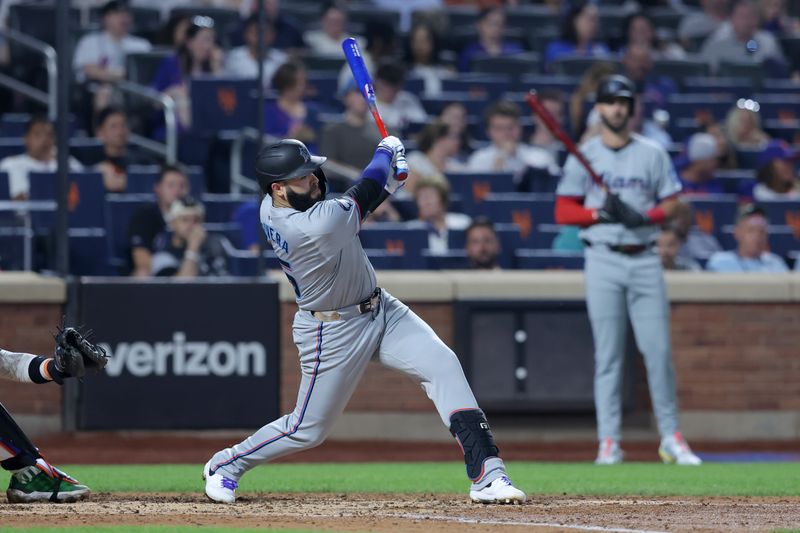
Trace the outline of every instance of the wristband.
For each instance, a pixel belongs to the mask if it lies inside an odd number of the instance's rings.
[[[645,215],[651,224],[663,224],[666,220],[666,213],[661,206],[656,206],[647,211]]]
[[[198,253],[194,251],[190,250],[187,250],[184,255],[184,259],[187,259],[195,263],[199,263],[200,257]]]

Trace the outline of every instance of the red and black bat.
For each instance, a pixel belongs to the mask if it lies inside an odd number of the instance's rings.
[[[535,90],[530,90],[526,98],[526,100],[532,111],[540,117],[547,128],[566,148],[568,152],[575,156],[588,172],[592,180],[600,187],[607,190],[606,186],[603,182],[601,177],[597,174],[590,164],[561,126],[539,100]]]

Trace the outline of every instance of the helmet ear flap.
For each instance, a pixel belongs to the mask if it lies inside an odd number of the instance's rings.
[[[312,173],[317,177],[319,181],[318,185],[320,189],[321,193],[321,198],[324,199],[327,193],[327,179],[324,172],[322,168],[318,168]]]

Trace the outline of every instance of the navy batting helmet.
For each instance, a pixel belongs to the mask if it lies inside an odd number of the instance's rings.
[[[629,100],[632,108],[636,93],[635,84],[628,78],[621,75],[611,75],[601,80],[598,86],[596,97],[596,102],[609,103],[613,102],[616,98],[624,98]]]
[[[289,180],[305,176],[312,173],[319,179],[319,186],[324,198],[326,191],[326,178],[321,166],[328,159],[324,157],[311,155],[304,143],[294,139],[284,139],[277,143],[262,148],[257,156],[255,164],[255,172],[263,194],[271,194],[271,184],[276,182]]]

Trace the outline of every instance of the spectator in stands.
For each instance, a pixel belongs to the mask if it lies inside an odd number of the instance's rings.
[[[558,161],[559,151],[564,149],[563,144],[557,140],[543,122],[540,116],[536,113],[532,113],[533,122],[536,127],[530,139],[530,143],[533,147],[537,147],[546,150],[552,157],[554,161]],[[564,94],[559,90],[546,88],[538,92],[538,97],[543,106],[545,107],[558,123],[566,127],[565,120],[565,111]]]
[[[657,250],[661,259],[662,267],[666,270],[691,271],[701,271],[702,269],[698,262],[689,257],[679,255],[679,252],[684,244],[674,227],[667,226],[662,229],[657,238]]]
[[[215,32],[213,18],[202,16],[195,16],[186,32],[186,39],[178,48],[175,55],[164,58],[157,71],[152,85],[157,90],[172,97],[175,101],[178,119],[182,128],[187,129],[191,126],[190,99],[188,91],[188,81],[192,76],[221,73],[224,55],[215,43]],[[158,131],[155,136],[163,139],[163,131]]]
[[[225,74],[246,78],[258,78],[258,15],[253,15],[245,22],[243,35],[245,44],[229,51],[225,59]],[[265,87],[269,87],[273,76],[278,68],[288,60],[288,55],[283,51],[273,47],[275,36],[275,29],[272,23],[268,21],[263,28],[264,49],[263,68],[263,82]]]
[[[114,107],[109,107],[100,111],[95,118],[95,131],[97,139],[103,143],[103,151],[96,156],[82,162],[89,166],[95,166],[102,173],[105,188],[107,192],[124,192],[127,187],[127,169],[129,165],[143,165],[156,163],[156,159],[141,151],[128,145],[130,131],[128,127],[127,117],[123,109]]]
[[[273,46],[289,53],[300,53],[305,47],[302,31],[302,23],[293,17],[282,12],[280,6],[280,0],[261,0],[264,2],[265,12],[268,19],[271,20],[275,28],[276,34]],[[248,16],[256,13],[258,8],[257,0],[252,2],[250,12]]]
[[[441,10],[444,6],[444,0],[406,0],[399,2],[396,0],[372,0],[372,3],[381,10],[397,11],[400,15],[399,29],[404,34],[408,32],[412,24],[412,14],[416,13],[431,12],[435,12]]]
[[[486,217],[481,216],[474,219],[467,228],[465,232],[465,250],[470,268],[478,270],[500,270],[501,268],[498,263],[501,246],[492,221]]]
[[[654,117],[646,116],[644,102],[646,97],[641,94],[637,94],[634,103],[634,113],[630,120],[630,125],[631,131],[635,132],[661,145],[665,150],[669,150],[673,143],[672,137],[666,129],[664,124],[657,122]],[[657,116],[656,111],[652,115]]]
[[[650,50],[652,60],[658,60],[665,59],[669,60],[680,59],[685,59],[687,54],[683,48],[676,43],[659,39],[649,17],[644,12],[633,12],[625,21],[624,26],[625,44],[623,52],[633,45],[641,45],[646,47]]]
[[[715,139],[717,143],[718,153],[718,168],[723,169],[737,169],[738,165],[736,153],[728,139],[722,125],[713,119],[701,125],[700,131],[712,135]]]
[[[760,115],[751,108],[744,107],[751,101],[739,100],[736,105],[728,113],[725,122],[725,130],[728,139],[735,149],[760,149],[769,141],[770,137],[761,127]]]
[[[418,181],[414,192],[414,196],[418,211],[418,219],[408,223],[409,227],[421,227],[427,229],[429,233],[428,248],[432,254],[442,254],[447,252],[449,248],[448,230],[463,230],[467,228],[471,221],[467,215],[460,213],[448,213],[450,189],[446,182],[422,179]]]
[[[599,30],[599,12],[597,7],[593,2],[575,2],[562,23],[561,39],[550,43],[546,48],[544,59],[546,68],[551,69],[553,62],[566,57],[595,57],[600,58],[609,56],[608,46],[598,40]]]
[[[638,93],[647,101],[652,103],[661,108],[665,107],[669,96],[677,91],[677,85],[670,77],[653,74],[653,50],[649,45],[639,44],[632,44],[626,47],[622,60],[623,73],[636,84]]]
[[[463,165],[453,158],[457,155],[458,145],[458,138],[451,130],[449,126],[440,120],[435,120],[430,123],[419,133],[417,145],[418,150],[410,152],[407,156],[409,167],[409,175],[404,190],[413,195],[416,184],[421,180],[447,182],[446,172],[459,172],[464,169]]]
[[[132,258],[132,275],[138,277],[150,276],[152,269],[152,256],[154,249],[156,237],[165,230],[166,220],[170,207],[175,200],[187,196],[190,190],[189,179],[182,168],[174,166],[163,166],[154,186],[155,203],[142,206],[132,214],[128,232]]]
[[[723,192],[722,184],[714,177],[718,164],[718,150],[715,138],[708,133],[695,133],[690,138],[687,144],[686,153],[687,164],[678,172],[683,188],[683,193],[694,194],[717,194]]]
[[[304,40],[309,49],[310,53],[314,55],[338,58],[342,58],[342,49],[341,44],[344,39],[351,36],[347,31],[348,19],[346,9],[332,1],[324,6],[321,16],[320,29],[307,30],[304,34]],[[360,37],[356,37],[361,49],[365,46],[364,40]]]
[[[593,64],[582,77],[578,86],[571,96],[569,104],[569,113],[570,123],[575,138],[580,139],[583,137],[587,124],[587,118],[585,110],[587,101],[594,101],[594,96],[600,81],[608,76],[617,73],[616,68],[613,63],[603,62]]]
[[[131,19],[127,2],[120,0],[112,0],[103,5],[100,12],[103,30],[84,35],[77,44],[73,60],[73,67],[78,81],[92,81],[105,83],[116,82],[123,79],[125,75],[125,58],[128,53],[146,52],[151,49],[150,43],[144,39],[129,34]]]
[[[224,237],[208,233],[203,224],[205,211],[201,203],[188,196],[176,200],[171,204],[168,214],[169,232],[162,233],[156,238],[155,249],[152,259],[151,271],[152,275],[162,277],[191,278],[201,276],[218,276],[227,274],[227,263],[223,243]]]
[[[442,80],[453,77],[456,73],[453,69],[441,63],[439,37],[431,25],[423,22],[414,25],[408,36],[406,48],[406,61],[410,69],[409,75],[424,79],[424,92],[426,96],[431,97],[438,96],[442,91]]]
[[[730,0],[699,0],[703,11],[690,11],[682,18],[677,31],[678,37],[686,49],[692,51],[694,42],[706,38],[717,30],[727,19]]]
[[[461,52],[458,63],[458,67],[461,72],[468,72],[471,68],[471,63],[474,59],[488,57],[499,57],[523,52],[522,46],[516,42],[504,40],[503,35],[505,28],[505,11],[502,7],[482,8],[476,23],[478,35],[478,41],[468,45]]]
[[[781,200],[800,200],[800,184],[797,171],[797,161],[800,157],[799,153],[782,140],[773,140],[768,143],[757,159],[757,183],[753,190],[753,196],[756,201]]]
[[[772,33],[776,36],[789,35],[800,33],[800,19],[799,19],[788,14],[785,0],[760,0],[761,29]]]
[[[403,66],[395,62],[389,62],[379,66],[375,75],[374,84],[375,96],[383,119],[388,130],[400,132],[411,122],[424,122],[429,119],[419,99],[410,92],[403,90],[405,79],[405,70]]]
[[[45,116],[33,116],[26,125],[25,132],[23,139],[25,150],[22,154],[6,157],[0,161],[0,172],[8,173],[9,187],[9,197],[13,200],[28,200],[30,188],[29,172],[55,172],[57,168],[57,157],[53,124]],[[69,162],[70,170],[75,171],[82,170],[82,165],[71,156]]]
[[[175,14],[170,16],[163,28],[157,40],[157,44],[175,49],[178,49],[185,42],[187,30],[191,24],[192,18],[183,14]]]
[[[345,110],[341,120],[326,124],[322,130],[320,141],[320,153],[325,154],[328,159],[326,173],[330,182],[341,181],[348,184],[353,180],[360,178],[361,171],[371,160],[374,153],[374,146],[380,141],[381,136],[374,121],[369,115],[368,107],[354,80],[341,95]]]
[[[362,50],[362,57],[368,71],[374,74],[378,65],[386,61],[394,60],[397,46],[396,29],[391,25],[381,21],[373,20],[366,23],[365,33],[366,43],[366,48]],[[348,65],[344,64],[340,70],[338,81],[338,90],[343,91],[352,79],[352,73]]]
[[[682,200],[677,204],[675,213],[669,223],[670,228],[675,231],[682,245],[679,255],[685,259],[698,260],[706,260],[715,252],[722,251],[722,247],[713,233],[713,223],[702,228],[695,224],[695,216],[692,205]]]
[[[310,150],[315,151],[317,138],[316,129],[318,125],[316,105],[302,101],[307,85],[307,75],[304,65],[298,61],[292,60],[280,66],[276,71],[272,81],[272,87],[278,94],[278,99],[274,102],[267,102],[264,107],[265,133],[278,139],[285,138],[293,138],[304,142]]]
[[[710,63],[713,71],[717,70],[721,62],[725,61],[737,63],[749,62],[764,63],[773,70],[785,74],[785,58],[778,42],[771,33],[759,29],[759,16],[757,8],[752,0],[735,0],[732,12],[728,20],[724,23],[707,38],[702,47],[700,53],[703,58]]]
[[[555,160],[550,153],[541,148],[528,145],[521,142],[522,131],[519,108],[513,102],[501,101],[492,105],[486,112],[486,126],[490,144],[474,152],[467,162],[467,170],[473,172],[509,172],[514,174],[515,182],[518,186],[523,185],[523,178],[527,168],[545,169],[553,175],[558,174],[559,170]]]
[[[733,235],[737,242],[737,250],[717,252],[709,258],[706,269],[713,272],[734,273],[782,273],[788,271],[787,265],[781,257],[769,252],[768,233],[768,221],[765,210],[756,204],[749,204],[740,209]]]
[[[474,141],[470,135],[467,122],[467,111],[464,105],[459,102],[452,102],[445,105],[440,113],[439,118],[441,121],[448,125],[453,135],[457,137],[459,144],[456,159],[464,163],[474,150],[473,145]]]

